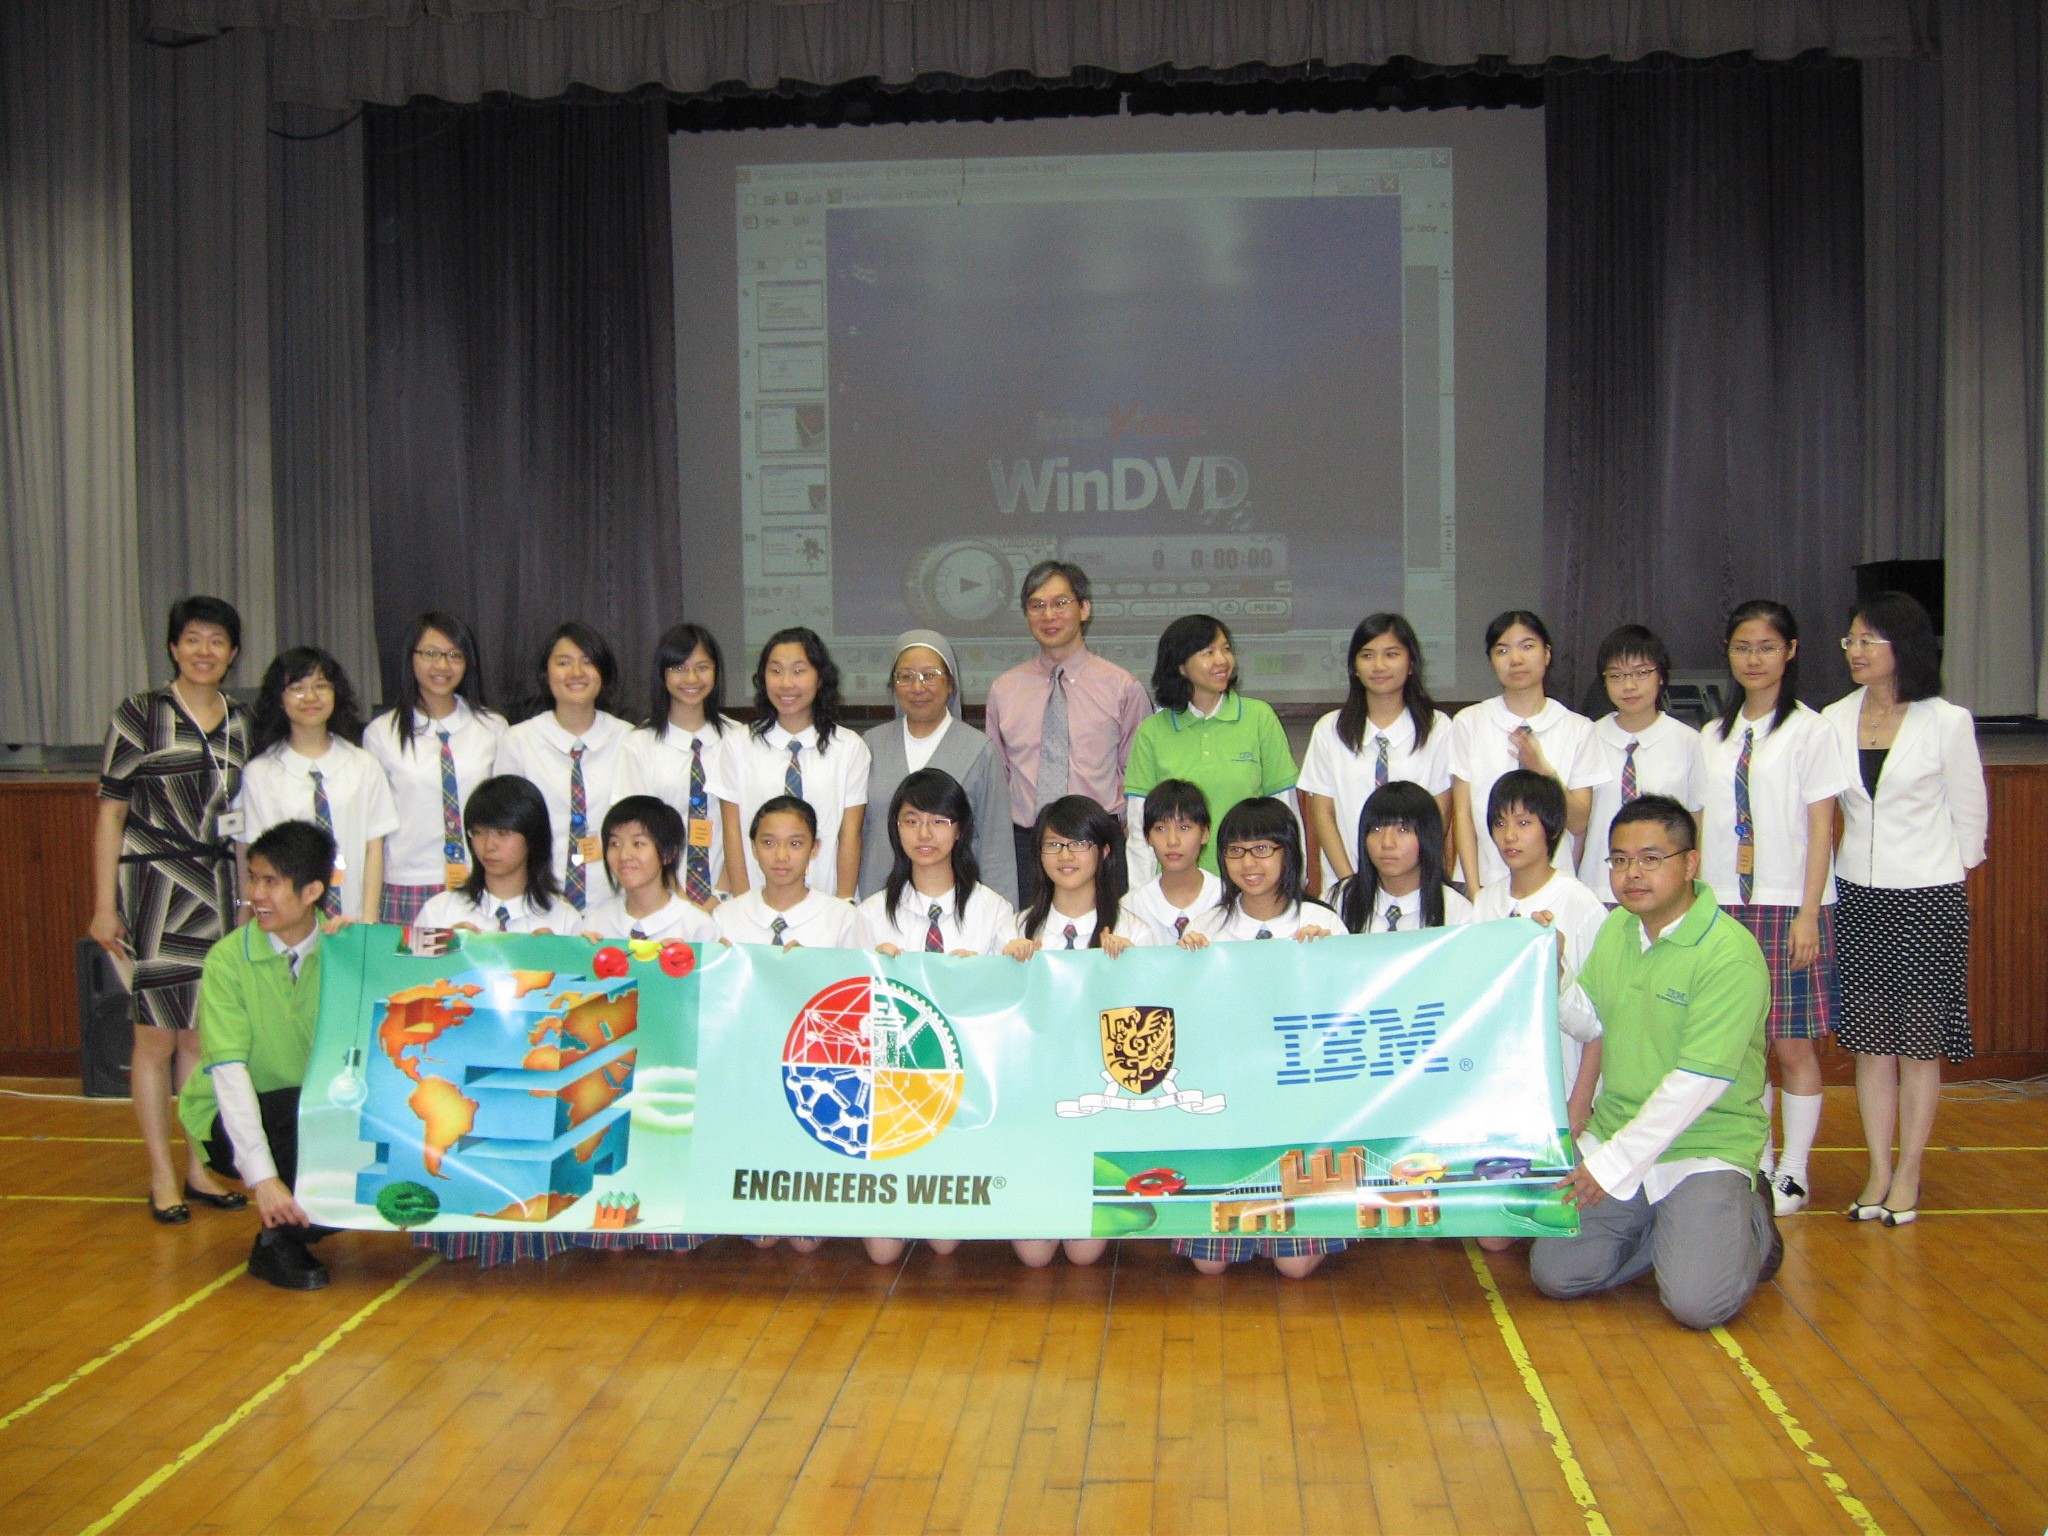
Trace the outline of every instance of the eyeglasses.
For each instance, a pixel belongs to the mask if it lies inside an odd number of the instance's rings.
[[[1729,646],[1729,655],[1738,660],[1770,660],[1786,654],[1787,647],[1781,643],[1770,642],[1757,645],[1738,644]]]
[[[905,687],[935,684],[946,680],[948,675],[942,668],[926,668],[928,669],[896,671],[893,675],[893,681],[896,686]]]
[[[300,701],[308,701],[320,698],[333,696],[334,690],[332,683],[322,678],[302,681],[288,686],[284,691],[286,697]]]
[[[417,659],[432,664],[448,663],[453,664],[463,664],[466,660],[465,653],[457,649],[416,648],[412,654]]]
[[[1099,849],[1101,845],[1088,840],[1070,840],[1047,839],[1040,844],[1042,854],[1057,857],[1073,852]]]
[[[1073,597],[1063,595],[1048,599],[1029,599],[1024,605],[1024,611],[1029,615],[1035,617],[1049,614],[1062,615],[1075,606],[1076,601]]]
[[[1682,857],[1680,853],[1670,852],[1646,851],[1635,855],[1610,854],[1605,861],[1610,870],[1621,874],[1633,866],[1639,868],[1646,874],[1654,874],[1668,861]]]
[[[1658,679],[1659,673],[1655,667],[1623,670],[1619,669],[1606,670],[1602,675],[1605,681],[1611,684],[1626,683],[1645,683]]]
[[[954,830],[958,823],[951,817],[933,815],[905,815],[897,817],[898,830],[908,833],[932,833]]]
[[[1270,842],[1231,844],[1223,849],[1224,858],[1233,862],[1254,859],[1263,859],[1271,857],[1282,851],[1280,845]]]
[[[1845,636],[1839,642],[1844,652],[1873,649],[1882,646],[1889,646],[1892,642],[1882,637],[1867,634],[1860,636]]]

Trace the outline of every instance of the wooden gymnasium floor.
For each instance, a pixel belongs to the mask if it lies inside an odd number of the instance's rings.
[[[1919,1225],[1890,1231],[1818,1213],[1788,1221],[1785,1270],[1726,1331],[1693,1336],[1668,1323],[1649,1288],[1566,1307],[1535,1295],[1519,1254],[1490,1260],[1449,1241],[1355,1248],[1300,1285],[1258,1266],[1207,1282],[1147,1242],[1094,1269],[1024,1272],[996,1244],[876,1270],[846,1241],[808,1259],[724,1240],[692,1256],[581,1254],[487,1273],[428,1261],[394,1238],[344,1234],[323,1247],[335,1284],[313,1296],[279,1294],[240,1275],[253,1218],[201,1212],[182,1230],[153,1227],[137,1203],[139,1155],[126,1105],[0,1098],[0,1128],[14,1173],[0,1202],[0,1531],[586,1532],[663,1531],[1915,1531],[2042,1531],[2048,1504],[2048,1096],[1964,1087],[1945,1102]],[[1825,1201],[1846,1200],[1860,1155],[1834,1149],[1815,1161]],[[1823,1143],[1843,1148],[1855,1125],[1847,1092],[1831,1089]],[[73,1084],[12,1082],[15,1090],[63,1093]]]

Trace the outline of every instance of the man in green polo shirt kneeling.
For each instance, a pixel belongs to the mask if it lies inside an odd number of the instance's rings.
[[[298,1097],[313,1046],[319,999],[320,903],[334,867],[335,841],[326,830],[308,821],[288,821],[267,830],[249,846],[247,890],[252,919],[211,946],[204,963],[199,1011],[201,1070],[192,1074],[179,1094],[179,1117],[189,1139],[205,1146],[210,1166],[247,1183],[264,1224],[248,1260],[249,1274],[282,1288],[312,1291],[328,1284],[328,1273],[308,1249],[327,1230],[313,1227],[295,1197]]]
[[[1560,1184],[1582,1217],[1577,1237],[1538,1239],[1531,1253],[1531,1278],[1544,1294],[1564,1300],[1608,1290],[1654,1269],[1664,1306],[1684,1326],[1705,1330],[1733,1318],[1783,1258],[1769,1191],[1758,1191],[1756,1172],[1767,1128],[1762,1104],[1770,991],[1768,967],[1752,934],[1720,911],[1711,889],[1699,881],[1694,818],[1676,799],[1651,794],[1632,801],[1613,820],[1608,864],[1619,909],[1608,918],[1579,977],[1604,1026],[1603,1077],[1573,1176]]]

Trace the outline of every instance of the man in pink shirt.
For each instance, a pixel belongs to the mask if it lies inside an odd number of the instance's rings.
[[[1001,675],[989,689],[985,730],[1009,774],[1012,817],[1017,844],[1020,900],[1030,902],[1042,873],[1030,837],[1040,809],[1067,794],[1086,795],[1121,817],[1124,769],[1135,733],[1152,705],[1133,674],[1085,649],[1085,630],[1092,613],[1089,578],[1077,565],[1048,559],[1032,567],[1023,581],[1021,606],[1041,654]]]

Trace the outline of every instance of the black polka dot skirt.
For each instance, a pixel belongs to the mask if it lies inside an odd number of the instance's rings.
[[[1836,1038],[1850,1052],[1961,1062],[1974,1055],[1967,987],[1970,917],[1963,884],[1901,889],[1862,886],[1837,877],[1836,946],[1842,998]]]

